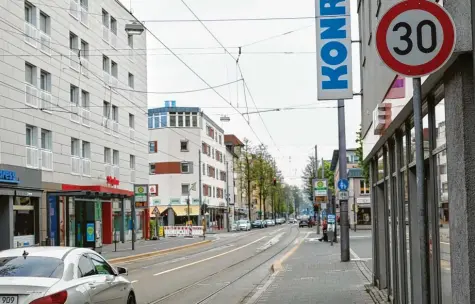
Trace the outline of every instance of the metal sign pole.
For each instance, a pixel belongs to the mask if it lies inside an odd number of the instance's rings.
[[[346,149],[345,114],[345,101],[342,99],[338,99],[338,122],[339,144],[339,175],[340,179],[347,179],[347,168]],[[340,200],[340,215],[341,229],[340,233],[341,245],[340,247],[341,251],[341,261],[346,262],[350,260],[349,228],[348,207],[348,197],[344,200]]]
[[[135,216],[136,212],[135,199],[135,195],[133,195],[131,201],[131,205],[132,229],[132,250],[135,250]],[[135,186],[134,184],[134,188],[135,190]]]
[[[413,102],[414,120],[415,142],[416,177],[416,191],[419,213],[417,224],[419,232],[420,255],[421,283],[421,287],[423,303],[429,303],[430,292],[429,291],[430,286],[429,265],[429,256],[428,235],[429,231],[428,222],[428,210],[427,203],[424,191],[425,172],[424,155],[424,142],[423,133],[422,110],[421,78],[418,77],[413,79]]]

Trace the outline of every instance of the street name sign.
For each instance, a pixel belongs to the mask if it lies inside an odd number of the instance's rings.
[[[456,38],[456,32],[453,20],[446,10],[439,4],[426,0],[407,0],[395,3],[381,18],[376,30],[376,47],[381,60],[391,69],[399,75],[415,78],[435,72],[448,61],[454,50]]]
[[[349,195],[348,191],[339,191],[338,194],[338,199],[341,200],[347,200],[349,199]]]
[[[349,184],[348,180],[346,179],[340,179],[337,184],[340,191],[344,191],[348,190]]]

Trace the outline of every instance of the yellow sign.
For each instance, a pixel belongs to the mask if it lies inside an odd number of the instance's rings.
[[[165,227],[161,226],[159,228],[159,235],[160,237],[164,237],[164,228]]]

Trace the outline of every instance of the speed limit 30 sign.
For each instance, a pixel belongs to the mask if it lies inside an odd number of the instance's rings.
[[[420,77],[434,72],[447,62],[454,50],[456,35],[454,22],[451,17],[443,7],[436,3],[425,0],[407,0],[398,3],[391,7],[383,16],[378,25],[376,35],[376,45],[378,53],[383,62],[391,69],[400,75],[411,77]]]

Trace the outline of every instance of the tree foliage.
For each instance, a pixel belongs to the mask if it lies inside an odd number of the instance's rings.
[[[321,178],[322,174],[322,167],[320,166],[316,170],[317,164],[314,156],[309,156],[307,164],[302,173],[302,179],[304,182],[304,192],[310,201],[313,201],[313,187],[312,183],[313,179],[317,178]],[[324,178],[328,179],[328,188],[334,191],[334,172],[330,170],[331,162],[327,161],[324,161]]]

